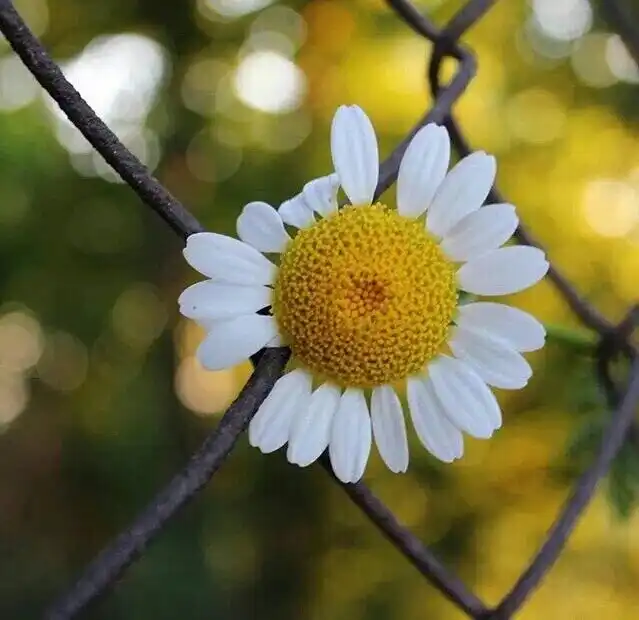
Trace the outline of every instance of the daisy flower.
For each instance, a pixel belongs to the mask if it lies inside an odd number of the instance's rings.
[[[488,300],[460,304],[460,290],[478,296],[508,295],[532,286],[544,276],[549,266],[542,251],[529,246],[503,246],[519,223],[512,204],[483,205],[495,178],[495,158],[480,151],[469,155],[448,171],[451,147],[446,129],[430,123],[414,136],[402,159],[397,180],[397,210],[374,201],[379,165],[377,139],[370,120],[357,105],[338,108],[331,127],[331,150],[335,173],[307,183],[300,194],[275,209],[262,201],[246,204],[236,224],[239,240],[212,232],[190,235],[183,253],[191,266],[210,279],[187,288],[179,299],[181,312],[205,326],[208,332],[196,355],[207,369],[222,369],[241,362],[264,347],[290,346],[293,362],[256,413],[249,426],[249,443],[267,454],[287,445],[287,460],[303,467],[313,462],[328,448],[332,469],[342,482],[354,482],[362,478],[374,439],[382,459],[393,473],[407,470],[409,456],[404,411],[396,390],[405,388],[409,414],[418,437],[430,454],[447,463],[463,456],[463,432],[477,438],[488,438],[502,425],[501,410],[491,388],[518,389],[526,385],[533,371],[521,353],[542,348],[546,331],[534,317],[518,309]],[[340,185],[352,204],[338,210],[337,193]],[[263,255],[279,255],[278,266]]]

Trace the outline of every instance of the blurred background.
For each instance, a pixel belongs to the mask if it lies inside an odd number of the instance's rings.
[[[203,333],[176,314],[176,296],[198,276],[182,261],[182,242],[113,174],[43,92],[0,39],[0,618],[38,618],[49,599],[70,583],[92,556],[137,514],[195,450],[250,375],[249,363],[225,372],[204,372],[193,356]],[[186,206],[210,229],[230,234],[243,204],[255,199],[280,204],[310,178],[330,171],[328,127],[336,106],[356,102],[370,114],[380,134],[382,154],[388,153],[430,104],[423,75],[428,46],[398,21],[381,0],[324,0],[281,2],[270,0],[21,0],[16,5],[93,108]],[[456,109],[473,144],[498,156],[500,186],[557,265],[612,319],[619,319],[639,295],[639,72],[619,37],[609,31],[590,0],[521,0],[499,3],[466,38],[479,57],[479,73]],[[318,467],[298,470],[279,453],[265,457],[241,439],[233,454],[203,493],[168,528],[108,597],[83,617],[99,620],[189,619],[356,620],[462,618],[377,532]],[[547,348],[530,356],[537,373],[526,391],[498,394],[505,409],[505,426],[490,443],[467,439],[467,457],[451,466],[438,465],[411,436],[411,465],[408,475],[389,474],[375,453],[365,478],[405,524],[409,525],[487,601],[494,604],[527,564],[576,476],[590,460],[609,413],[592,373],[591,341],[548,282],[511,299],[552,326]],[[639,514],[634,503],[639,485],[639,447],[628,444],[554,570],[518,618],[635,619],[639,605]],[[456,0],[416,1],[441,24],[462,4]]]

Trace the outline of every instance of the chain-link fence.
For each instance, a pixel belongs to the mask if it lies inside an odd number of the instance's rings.
[[[580,516],[590,502],[598,482],[605,476],[624,442],[635,438],[634,418],[639,402],[639,356],[631,335],[639,322],[639,306],[633,307],[618,325],[610,322],[582,297],[569,281],[552,263],[548,276],[580,322],[599,336],[593,375],[605,390],[612,415],[590,467],[576,480],[571,494],[549,529],[544,543],[511,589],[495,608],[489,608],[409,530],[405,528],[364,483],[341,485],[348,496],[396,548],[428,581],[472,619],[505,619],[517,612],[556,561]],[[93,601],[115,585],[122,572],[142,554],[170,519],[206,485],[233,449],[235,442],[284,369],[290,353],[285,349],[269,349],[256,356],[254,374],[214,430],[187,464],[127,529],[120,534],[86,569],[77,582],[44,613],[47,620],[63,620],[76,617]],[[148,171],[95,113],[66,79],[9,0],[0,0],[0,29],[19,57],[77,128],[145,204],[151,208],[182,238],[203,230],[201,225]],[[386,0],[399,19],[418,36],[430,42],[426,77],[434,98],[433,105],[381,165],[376,197],[396,181],[400,160],[411,138],[424,125],[432,121],[446,126],[459,157],[472,151],[452,108],[475,75],[477,69],[475,55],[461,43],[464,33],[479,21],[492,6],[495,0],[471,0],[441,29],[406,0]],[[639,64],[639,28],[623,4],[610,1],[602,3],[601,12]],[[458,69],[452,79],[443,85],[439,71],[445,58],[456,60]],[[538,245],[522,224],[516,233],[521,244]],[[621,380],[611,372],[611,364],[621,358],[626,372]],[[490,202],[504,202],[504,198],[495,186],[489,195]],[[331,468],[324,460],[323,466],[331,476]]]

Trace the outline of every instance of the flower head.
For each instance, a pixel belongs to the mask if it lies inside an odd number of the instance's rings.
[[[261,201],[247,204],[237,222],[239,240],[209,232],[190,236],[183,254],[191,265],[210,279],[187,288],[179,300],[182,313],[206,326],[208,333],[197,354],[204,367],[217,370],[239,363],[263,347],[289,345],[292,352],[292,368],[277,383],[249,425],[249,442],[267,454],[288,444],[287,459],[303,467],[316,460],[327,447],[336,476],[346,483],[362,477],[374,439],[383,460],[393,472],[405,471],[409,460],[404,411],[395,387],[406,385],[408,410],[419,439],[430,453],[447,463],[463,456],[463,432],[486,439],[501,425],[501,410],[489,386],[513,390],[524,387],[533,373],[522,353],[543,347],[545,330],[537,320],[519,309],[490,301],[460,303],[458,291],[489,296],[512,294],[533,285],[544,276],[549,266],[542,251],[532,247],[504,246],[519,224],[512,204],[483,205],[495,178],[495,159],[482,152],[472,153],[448,171],[451,144],[446,130],[431,123],[416,133],[401,161],[397,185],[397,210],[373,201],[378,178],[378,145],[371,122],[358,106],[339,107],[331,128],[331,152],[336,173],[308,182],[301,193],[276,209]],[[337,210],[337,191],[341,185],[352,205]],[[280,254],[278,267],[263,254]]]

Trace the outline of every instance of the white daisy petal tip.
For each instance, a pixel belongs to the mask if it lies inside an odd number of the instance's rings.
[[[464,446],[463,439],[460,443],[455,446],[455,451],[450,462],[453,463],[462,459],[464,454]]]
[[[432,382],[428,377],[417,376],[408,378],[407,385],[407,397],[410,415],[416,432],[421,442],[428,451],[439,460],[445,463],[451,463],[463,453],[463,439],[461,431],[448,419],[440,402],[436,396]]]
[[[197,350],[196,356],[202,365],[209,370],[222,370],[236,365],[248,359],[278,335],[278,329],[275,319],[271,316],[252,314],[245,316],[241,316],[228,320],[214,321],[210,326],[208,334]]]
[[[368,205],[372,203],[378,179],[379,169],[379,158],[377,140],[374,129],[370,120],[363,110],[357,105],[339,107],[334,116],[331,127],[331,152],[334,168],[341,184],[351,203],[355,205]]]
[[[488,169],[490,172],[490,176],[492,176],[494,181],[494,178],[496,174],[496,160],[495,156],[482,151],[482,153],[488,161],[486,165],[487,165]]]
[[[529,288],[540,281],[548,272],[549,264],[543,251],[538,248],[530,246],[507,246],[486,253],[464,264],[457,272],[459,288],[470,293],[489,296],[513,294]]]
[[[281,333],[279,333],[272,339],[266,343],[265,348],[274,348],[285,347],[287,344],[285,339]]]
[[[363,476],[370,452],[372,441],[371,421],[363,391],[355,388],[347,388],[341,398],[333,419],[329,444],[329,455],[332,467],[336,477],[343,483],[355,483]]]
[[[481,301],[460,306],[456,320],[457,325],[468,327],[477,331],[485,332],[495,337],[506,341],[511,347],[520,352],[531,352],[543,348],[546,338],[546,329],[534,316],[520,309],[504,304],[486,301]]]
[[[458,325],[453,330],[449,345],[455,357],[467,363],[487,384],[497,388],[513,390],[525,388],[532,374],[532,368],[522,355],[509,345],[508,341],[496,337],[486,332],[462,325]]]
[[[509,204],[492,204],[483,207],[466,216],[447,233],[441,243],[441,248],[453,261],[464,262],[498,248],[511,238],[519,223],[518,217],[514,206]]]
[[[306,467],[318,459],[327,447],[330,439],[332,421],[340,401],[341,389],[329,383],[325,383],[314,392],[310,398],[309,404],[305,411],[300,411],[292,425],[287,452],[287,458],[291,463],[302,467]]]
[[[339,176],[335,173],[312,180],[305,184],[302,193],[302,197],[307,207],[323,217],[326,217],[337,210],[338,206],[337,201],[337,194],[339,187]]]
[[[243,286],[210,280],[206,280],[197,283],[184,290],[178,299],[179,308],[181,313],[188,318],[210,320],[214,321],[231,319],[236,317],[255,313],[271,304],[272,289],[265,286]]]
[[[272,284],[276,274],[276,267],[261,253],[249,244],[225,235],[207,232],[189,235],[183,254],[188,263],[195,269],[207,277],[226,282],[244,285],[255,285]]]
[[[291,433],[291,429],[297,417],[308,408],[311,395],[311,384],[312,380],[309,374],[302,370],[297,369],[288,373],[279,379],[256,413],[249,425],[249,444],[266,454],[279,450],[288,440]]]
[[[279,213],[269,204],[257,201],[249,203],[245,206],[237,220],[237,231],[239,238],[261,252],[272,253],[279,253],[284,251],[290,238],[284,227],[284,223]]]
[[[311,393],[311,384],[312,380],[309,374],[299,369],[288,373],[279,379],[256,413],[249,425],[249,444],[266,454],[273,452],[282,447],[288,441],[295,418],[308,407]]]
[[[411,141],[402,159],[399,169],[397,187],[397,196],[398,212],[405,217],[418,217],[428,209],[437,190],[441,184],[446,174],[450,159],[450,140],[446,128],[430,123],[418,131]]]
[[[187,237],[185,246],[182,253],[187,262],[196,270],[200,271],[197,266],[201,261],[199,256],[204,253],[204,246],[211,241],[210,235],[215,234],[202,232],[192,234]]]
[[[371,398],[371,416],[373,435],[381,457],[391,472],[396,473],[403,473],[407,471],[409,460],[409,455],[405,424],[403,410],[399,399],[392,386],[382,386],[374,389]]]
[[[282,203],[278,209],[278,213],[284,223],[299,229],[303,229],[309,227],[315,223],[315,219],[313,215],[313,211],[308,207],[303,199],[302,194],[298,195]]]
[[[445,414],[456,427],[474,437],[483,439],[487,439],[491,437],[495,428],[501,423],[501,411],[498,403],[493,393],[482,378],[475,371],[470,365],[458,359],[442,355],[430,364],[428,370],[429,374],[428,379],[432,384],[437,399],[440,403]]]
[[[443,237],[466,216],[480,208],[491,190],[496,175],[496,161],[494,157],[483,152],[474,152],[461,160],[450,170],[442,182],[435,195],[428,213],[426,224],[429,231],[439,237]]]

